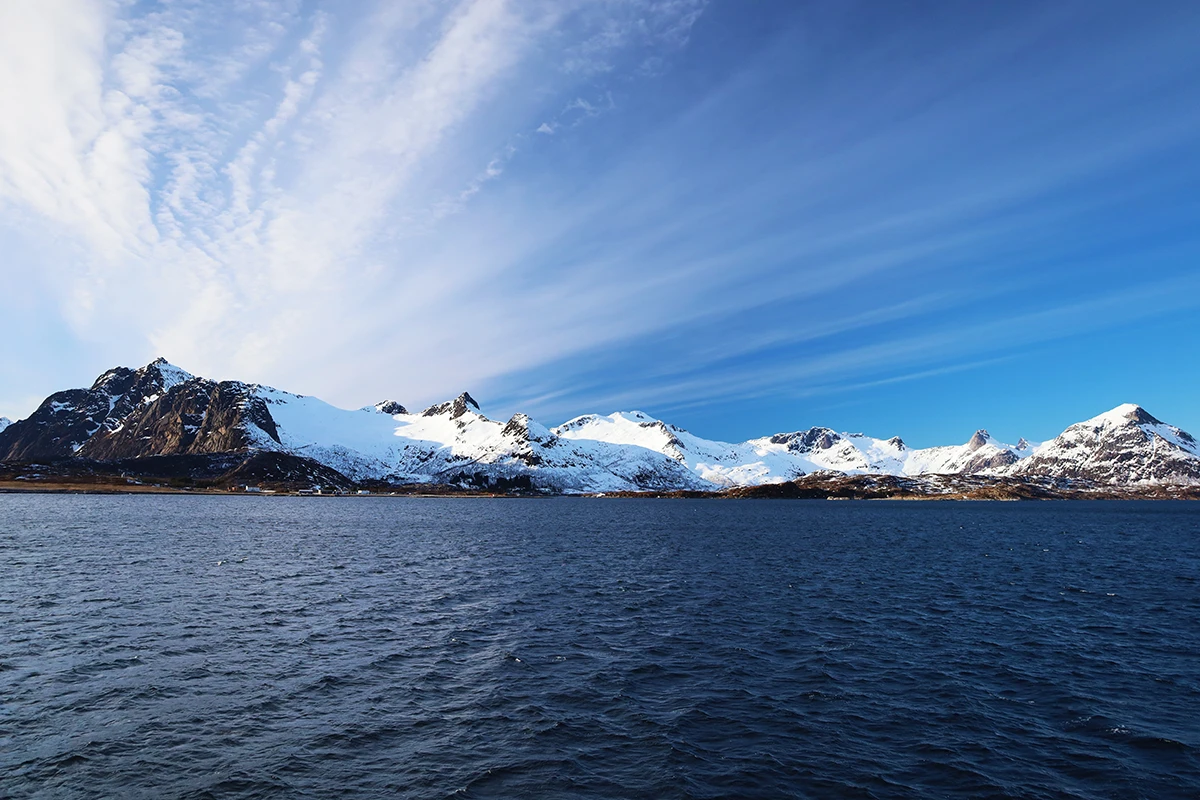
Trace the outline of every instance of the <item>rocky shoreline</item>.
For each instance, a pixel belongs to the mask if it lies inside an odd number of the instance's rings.
[[[310,494],[315,496],[552,497],[702,499],[958,500],[963,501],[1069,500],[1200,500],[1200,485],[1155,484],[1112,486],[1083,480],[1033,479],[971,475],[935,475],[912,477],[869,475],[811,474],[791,481],[710,491],[682,490],[594,492],[557,492],[527,485],[481,488],[465,483],[428,483],[394,484],[377,481],[355,482],[318,463],[283,454],[256,454],[243,458],[160,457],[107,462],[74,459],[45,463],[0,463],[0,492],[119,494],[197,494],[271,496]]]

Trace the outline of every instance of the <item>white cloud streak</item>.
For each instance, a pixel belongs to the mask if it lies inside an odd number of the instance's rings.
[[[224,31],[214,30],[203,6],[183,3],[139,16],[137,6],[89,0],[50,0],[0,5],[0,201],[10,214],[33,214],[76,242],[75,258],[55,266],[61,312],[82,339],[117,324],[141,340],[137,350],[160,352],[199,371],[303,382],[305,362],[335,360],[350,347],[415,371],[417,379],[437,386],[447,374],[444,359],[412,358],[412,352],[437,345],[466,351],[464,337],[420,330],[471,302],[469,286],[451,285],[419,293],[445,265],[407,261],[402,243],[414,235],[427,237],[443,218],[461,213],[487,185],[498,180],[515,153],[523,122],[496,136],[472,128],[521,73],[544,68],[546,43],[560,40],[560,71],[549,87],[571,91],[575,41],[591,41],[586,52],[608,58],[630,43],[665,36],[699,7],[647,1],[618,3],[625,24],[597,40],[595,4],[470,0],[453,3],[378,3],[361,17],[321,10],[301,15],[295,3],[245,4]],[[404,329],[408,354],[390,354],[378,343],[393,327]],[[457,167],[482,150],[492,150],[473,175]],[[392,296],[370,320],[358,312],[381,294]],[[666,31],[645,31],[632,21],[644,17]],[[469,364],[448,371],[460,376],[479,367]],[[578,100],[576,114],[597,112]]]
[[[1199,120],[1184,104],[1152,125],[1110,109],[1134,105],[1168,82],[1188,51],[1177,29],[1154,25],[1125,50],[1110,31],[1112,62],[1098,72],[1113,83],[1104,96],[1079,91],[1097,69],[1071,47],[1038,66],[1038,91],[999,79],[1001,64],[1063,20],[1048,12],[960,43],[898,68],[888,42],[856,51],[826,80],[815,55],[782,82],[770,71],[780,54],[765,53],[675,111],[638,128],[626,119],[630,83],[655,80],[695,34],[705,0],[466,0],[307,5],[291,0],[234,4],[233,19],[215,22],[206,3],[180,1],[143,14],[139,5],[93,0],[0,4],[0,209],[0,240],[44,258],[8,261],[1,276],[51,298],[79,346],[90,347],[99,367],[162,354],[202,374],[266,380],[352,406],[389,395],[414,405],[585,353],[755,312],[765,301],[817,302],[885,275],[932,275],[959,255],[1002,246],[1030,227],[1022,209],[1067,186],[1179,145]],[[788,380],[867,386],[883,364],[910,363],[921,372],[943,369],[936,358],[971,359],[979,353],[951,335],[906,336],[887,346],[854,345],[765,374],[728,372],[705,381],[683,370],[932,312],[964,294],[936,284],[895,298],[875,298],[736,336],[710,337],[683,354],[652,393],[642,386],[592,394],[597,403],[641,393],[644,403],[685,394],[699,402],[779,391]],[[602,152],[569,175],[539,172],[538,159],[618,122],[634,134],[617,153]],[[1036,213],[1041,221],[1070,221],[1100,199],[1079,197]],[[1030,342],[1056,334],[1055,316],[1025,317]],[[1030,113],[1029,97],[1052,102],[1054,115]]]

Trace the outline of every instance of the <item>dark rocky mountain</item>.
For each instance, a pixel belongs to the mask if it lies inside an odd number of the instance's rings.
[[[265,402],[254,395],[252,386],[238,382],[218,382],[192,376],[160,359],[140,369],[116,368],[99,377],[90,389],[69,390],[51,395],[29,418],[14,423],[0,432],[0,461],[54,460],[73,457],[104,461],[162,456],[249,452],[266,437],[279,442],[275,423]]]

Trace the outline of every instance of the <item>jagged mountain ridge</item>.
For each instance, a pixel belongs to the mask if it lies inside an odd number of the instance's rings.
[[[833,471],[848,474],[878,474],[901,475],[974,473],[1009,466],[1033,450],[1027,442],[1020,447],[1001,444],[981,429],[966,444],[910,450],[899,437],[878,440],[859,433],[848,434],[821,427],[770,436],[739,443],[726,443],[702,439],[679,427],[656,420],[636,410],[604,416],[586,414],[553,429],[554,434],[572,440],[592,440],[656,450],[684,464],[703,479],[717,486],[751,485],[789,480],[818,471]]]
[[[119,368],[105,373],[90,387],[51,394],[31,416],[0,432],[0,461],[25,461],[76,458],[104,461],[169,456],[230,453],[277,452],[307,458],[356,480],[383,480],[399,483],[470,483],[481,485],[537,476],[530,484],[561,491],[614,491],[647,489],[704,488],[708,486],[684,467],[658,453],[597,443],[563,441],[521,413],[502,423],[487,419],[469,393],[413,415],[393,400],[350,412],[316,399],[256,384],[198,378],[160,359],[138,370]]]
[[[721,488],[783,482],[818,472],[901,477],[944,474],[1066,478],[1117,484],[1153,482],[1200,482],[1200,451],[1191,435],[1156,420],[1137,406],[1124,406],[1072,427],[1046,445],[1000,443],[982,429],[961,445],[911,449],[898,437],[880,439],[818,427],[734,443],[711,441],[637,411],[581,416],[550,430],[521,413],[504,422],[489,420],[469,393],[413,414],[392,399],[355,411],[341,410],[320,400],[256,384],[198,378],[160,359],[140,369],[116,368],[100,376],[91,387],[52,394],[29,418],[0,427],[0,461],[23,461],[77,458],[110,461],[163,456],[276,453],[308,459],[357,481],[380,480],[395,483],[465,483],[484,486],[517,480],[534,487],[570,492]]]

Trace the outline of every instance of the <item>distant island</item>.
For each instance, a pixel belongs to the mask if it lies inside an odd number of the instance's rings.
[[[1113,498],[1200,498],[1200,446],[1190,434],[1159,420],[1137,405],[1123,405],[1073,426],[1048,442],[1004,444],[980,429],[963,444],[911,449],[898,437],[883,439],[817,427],[734,443],[711,441],[637,411],[581,416],[550,429],[520,413],[503,422],[486,418],[469,392],[414,414],[393,400],[349,412],[313,398],[257,384],[201,378],[159,359],[139,369],[118,367],[104,373],[87,389],[72,389],[51,394],[30,417],[12,423],[0,417],[0,490],[45,489],[109,491],[215,491],[437,494],[541,494],[770,497],[1004,499]]]

